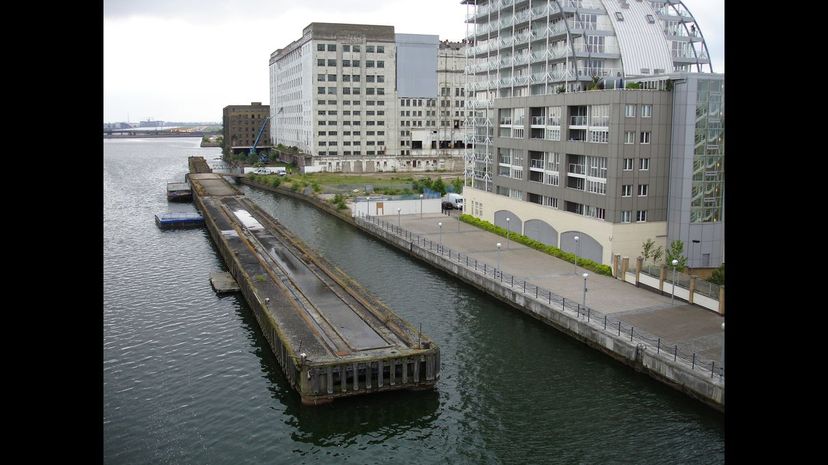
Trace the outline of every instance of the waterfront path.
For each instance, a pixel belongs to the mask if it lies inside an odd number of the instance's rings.
[[[452,216],[437,214],[385,216],[380,219],[396,226],[399,220],[401,228],[439,243],[441,239],[444,246],[490,265],[498,264],[497,242],[501,243],[499,262],[503,272],[549,290],[562,297],[579,303],[583,303],[584,272],[588,272],[586,306],[618,319],[623,323],[679,345],[681,352],[694,352],[703,359],[715,360],[717,366],[722,366],[723,316],[704,308],[676,299],[673,306],[670,294],[662,295],[607,276],[603,276],[578,267],[576,275],[574,263],[565,261],[465,223],[459,221],[455,210]],[[437,225],[442,221],[442,229]]]

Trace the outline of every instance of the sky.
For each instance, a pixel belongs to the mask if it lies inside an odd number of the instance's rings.
[[[269,104],[269,58],[271,53],[300,38],[305,27],[312,22],[327,22],[392,25],[397,33],[439,35],[440,40],[460,41],[465,35],[467,7],[458,0],[203,0],[104,0],[104,95],[103,122],[157,120],[179,122],[222,122],[222,108],[228,105],[244,105],[254,101]],[[724,0],[682,0],[696,19],[708,45],[715,73],[724,73]]]

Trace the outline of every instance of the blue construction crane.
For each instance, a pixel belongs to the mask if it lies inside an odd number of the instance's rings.
[[[268,122],[271,118],[269,115],[264,121],[252,146],[249,153],[254,156],[257,154],[256,147],[259,142],[262,135],[265,127]],[[265,162],[267,159],[263,156],[259,158],[261,162]]]

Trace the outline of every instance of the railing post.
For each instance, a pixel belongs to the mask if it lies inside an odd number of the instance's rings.
[[[693,353],[691,369],[694,369],[695,362],[695,358],[696,354],[694,353]]]
[[[635,283],[636,287],[638,287],[640,282],[640,275],[643,265],[643,257],[637,257],[636,260],[636,272]]]
[[[514,276],[512,274],[510,277],[510,287],[513,287],[513,280]]]
[[[526,282],[524,279],[523,284],[523,292],[525,295],[526,291]]]
[[[620,336],[621,328],[621,322],[619,319],[618,326],[618,336]]]
[[[691,304],[695,303],[694,302],[694,295],[696,286],[696,282],[697,276],[693,275],[690,276],[689,291],[689,295],[688,302]]]
[[[662,265],[660,269],[659,282],[659,290],[662,295],[663,295],[663,289],[666,273],[666,269],[667,269],[666,265]]]
[[[677,359],[677,345],[675,345],[674,354],[674,361],[678,360]]]
[[[551,295],[552,295],[551,291],[548,291],[548,302],[551,307]]]
[[[633,339],[634,327],[631,327],[631,330],[630,341],[634,340]]]
[[[711,378],[713,378],[714,377],[715,361],[712,361],[711,364]]]
[[[660,337],[658,338],[657,347],[657,354],[661,353],[660,352]]]
[[[538,287],[536,284],[535,289],[535,297],[537,300],[538,296]]]

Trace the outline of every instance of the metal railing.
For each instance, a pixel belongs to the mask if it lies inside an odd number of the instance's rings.
[[[411,250],[416,247],[448,259],[452,262],[510,288],[514,292],[520,292],[525,296],[547,304],[549,310],[572,314],[592,327],[607,334],[622,337],[663,359],[688,366],[691,370],[724,380],[724,367],[717,361],[703,359],[696,353],[666,339],[652,335],[645,331],[626,324],[616,318],[581,304],[575,300],[562,297],[551,291],[528,282],[523,278],[507,273],[496,267],[445,246],[441,241],[437,242],[402,228],[394,222],[387,222],[376,216],[367,216],[360,213],[354,217],[355,222],[369,230],[378,229],[392,234],[409,242]]]
[[[700,294],[718,301],[720,297],[720,286],[697,277],[694,290],[694,294]],[[652,277],[656,279],[660,279],[661,265],[647,264],[642,265],[641,273]],[[685,273],[676,271],[676,286],[689,291],[691,276]],[[664,284],[672,284],[673,276],[672,266],[666,266],[665,273]]]

